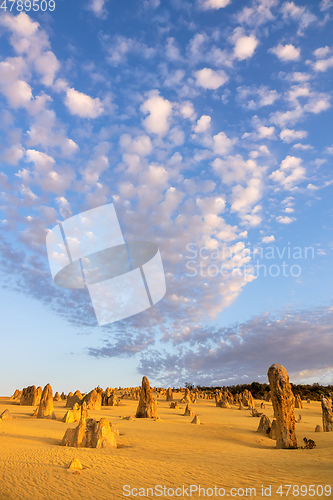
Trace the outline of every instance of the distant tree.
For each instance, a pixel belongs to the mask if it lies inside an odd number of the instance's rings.
[[[185,388],[190,389],[188,390],[193,390],[194,388],[195,387],[193,383],[186,382],[185,384]]]

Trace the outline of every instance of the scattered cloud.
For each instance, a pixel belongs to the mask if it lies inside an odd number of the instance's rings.
[[[231,0],[199,0],[199,5],[201,9],[206,10],[217,10],[221,8],[224,8],[231,3]]]
[[[294,45],[290,44],[282,45],[283,44],[279,44],[275,47],[270,49],[270,52],[276,55],[280,60],[284,62],[297,61],[300,59],[300,55],[301,51],[300,48],[296,48]]]
[[[156,135],[164,136],[168,131],[170,127],[170,123],[172,111],[172,104],[166,99],[160,96],[158,92],[153,92],[147,100],[142,104],[140,108],[141,112],[147,115],[143,122],[146,129],[149,133],[158,134]]]
[[[306,171],[302,164],[302,159],[292,156],[287,156],[281,163],[280,168],[272,173],[270,177],[273,181],[281,184],[284,188],[288,190],[293,188],[300,182],[305,179]]]
[[[192,344],[185,346],[177,343],[177,338],[172,338],[178,348],[170,352],[155,349],[142,354],[140,366],[140,370],[156,380],[176,385],[184,385],[184,381],[190,380],[195,384],[214,386],[229,385],[256,380],[263,383],[267,381],[267,370],[271,364],[278,362],[285,366],[292,381],[306,381],[309,373],[313,376],[310,382],[323,380],[323,383],[329,383],[332,366],[330,355],[333,347],[331,331],[332,311],[327,307],[297,311],[287,310],[273,314],[265,313],[228,328],[198,330],[192,337]],[[289,348],[285,349],[287,343]]]
[[[103,106],[99,98],[93,98],[88,95],[78,91],[73,88],[69,88],[66,93],[65,104],[69,110],[72,115],[76,115],[82,118],[89,118],[94,119],[102,115],[104,111]]]
[[[238,38],[237,39],[235,43],[234,50],[234,57],[239,60],[244,60],[249,58],[252,57],[259,43],[255,36],[251,35],[252,36],[242,36]]]
[[[284,142],[288,143],[305,138],[308,134],[308,132],[303,130],[296,130],[284,128],[280,133],[280,137]]]
[[[211,117],[207,115],[202,115],[198,120],[194,129],[195,134],[196,133],[200,133],[204,132],[210,128],[211,122]]]
[[[275,239],[274,235],[270,235],[272,236],[266,236],[262,238],[262,242],[266,244],[270,243],[274,241],[275,241]]]
[[[275,137],[275,128],[274,126],[268,127],[262,125],[258,127],[258,134],[260,138],[266,138],[270,139]]]
[[[105,18],[106,16],[106,11],[104,8],[106,1],[107,0],[90,0],[90,2],[88,8],[99,18]]]
[[[215,71],[209,68],[203,68],[195,73],[196,81],[197,85],[206,89],[215,90],[222,86],[228,81],[228,77],[224,71],[222,70]]]
[[[278,216],[276,219],[278,223],[287,225],[295,221],[296,219],[294,217],[284,216]]]
[[[213,137],[213,148],[214,154],[223,156],[228,153],[236,142],[236,139],[231,139],[223,132],[219,133]]]
[[[281,10],[284,19],[290,19],[296,21],[299,25],[298,34],[303,34],[303,31],[311,24],[317,21],[317,17],[307,8],[305,6],[301,6],[297,5],[293,2],[288,2],[283,3]]]

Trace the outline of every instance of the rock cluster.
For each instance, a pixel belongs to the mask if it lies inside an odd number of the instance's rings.
[[[42,388],[40,387],[37,388],[33,385],[23,389],[20,401],[20,405],[31,406],[35,406],[39,405],[42,394]]]
[[[79,421],[81,416],[81,408],[79,404],[77,403],[76,402],[73,408],[68,410],[63,418],[63,420],[62,421],[66,423],[71,423],[77,421]]]
[[[78,395],[73,395],[73,393],[69,393],[67,398],[66,405],[67,408],[73,408],[76,403],[79,404],[81,404],[82,400]]]
[[[243,406],[251,408],[251,409],[255,407],[255,406],[252,394],[249,390],[245,389],[242,395],[242,402]]]
[[[79,424],[75,429],[68,428],[66,431],[61,443],[62,446],[96,448],[116,448],[117,446],[115,436],[111,429],[107,419],[103,418],[98,421],[87,418],[87,409],[85,401],[81,407],[81,416]]]

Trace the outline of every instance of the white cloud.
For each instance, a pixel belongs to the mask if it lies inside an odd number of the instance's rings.
[[[158,93],[154,92],[141,106],[140,109],[143,113],[148,115],[144,120],[144,125],[146,129],[149,133],[153,133],[158,135],[163,136],[167,133],[170,127],[170,120],[172,112],[172,104],[168,100],[161,97]]]
[[[307,186],[307,190],[308,189],[311,191],[315,191],[319,189],[319,188],[311,183],[310,182]]]
[[[268,156],[271,154],[269,150],[266,145],[262,145],[260,146],[259,146],[258,150],[254,150],[249,153],[250,158],[255,159],[259,157],[260,156]]]
[[[224,84],[228,81],[228,77],[224,71],[222,70],[215,71],[209,68],[204,68],[195,73],[196,79],[196,84],[206,89],[214,90],[218,88]]]
[[[194,121],[196,117],[196,113],[193,105],[191,101],[187,101],[183,103],[182,104],[180,108],[180,112],[183,117],[192,121]]]
[[[232,190],[232,202],[231,209],[232,211],[241,212],[245,215],[245,212],[248,212],[251,206],[257,202],[261,198],[262,192],[262,182],[261,178],[257,177],[252,177],[249,181],[246,187],[244,187],[238,184]]]
[[[329,9],[333,7],[333,1],[331,0],[321,0],[320,5],[320,10],[323,11],[329,10]]]
[[[325,58],[331,51],[331,50],[329,46],[324,46],[326,47],[320,47],[313,51],[314,56],[319,59]]]
[[[259,42],[258,41],[255,36],[251,35],[252,36],[242,36],[237,39],[235,43],[234,50],[234,57],[239,60],[243,60],[252,57]]]
[[[280,183],[286,190],[294,188],[296,184],[303,180],[305,177],[306,171],[302,164],[302,159],[292,156],[287,156],[281,163],[280,168],[272,173],[270,176],[275,182]]]
[[[309,150],[314,149],[312,148],[314,147],[309,144],[308,144],[297,143],[293,145],[293,148],[302,150],[306,151],[304,150]]]
[[[295,125],[304,114],[304,112],[303,108],[299,105],[298,104],[295,108],[287,111],[277,111],[270,115],[270,118],[272,122],[280,126],[280,127],[284,127],[287,125]]]
[[[258,27],[265,23],[269,21],[273,21],[275,17],[271,10],[272,9],[277,6],[279,0],[256,0],[251,2],[251,6],[247,5],[237,14],[237,19],[240,24],[244,24],[245,23],[251,26]]]
[[[167,39],[166,50],[166,56],[168,60],[173,61],[181,61],[182,59],[179,49],[176,45],[175,40],[172,36]]]
[[[204,132],[210,128],[211,121],[211,117],[207,115],[202,115],[198,120],[194,130],[195,133],[200,133]]]
[[[141,157],[147,156],[151,153],[152,149],[152,144],[149,136],[143,135],[138,136],[133,138],[128,134],[123,134],[120,138],[120,145],[126,152],[136,154]]]
[[[275,89],[270,89],[265,86],[262,86],[258,88],[253,86],[241,86],[237,88],[237,98],[241,101],[242,105],[249,109],[255,109],[274,104],[276,100],[281,97]]]
[[[307,82],[311,77],[312,76],[308,73],[300,72],[293,72],[291,76],[291,80],[301,83]]]
[[[36,170],[40,172],[47,171],[51,170],[53,166],[55,163],[55,159],[52,157],[43,152],[31,149],[26,150],[26,161],[34,163]]]
[[[272,236],[266,236],[262,238],[262,242],[266,244],[271,242],[275,241],[275,239],[274,235],[270,235]]]
[[[230,185],[234,183],[240,183],[245,182],[251,177],[260,175],[260,170],[255,161],[251,159],[246,161],[243,158],[240,154],[233,156],[229,156],[224,160],[218,158],[213,161],[212,166],[215,172],[221,179],[224,184]]]
[[[281,45],[283,44],[278,44],[277,46],[269,50],[273,53],[282,61],[288,62],[289,61],[296,61],[300,59],[300,49],[295,47],[291,44]]]
[[[185,134],[183,130],[179,127],[172,127],[174,128],[170,129],[169,135],[168,137],[171,143],[175,145],[176,146],[180,146],[184,144],[185,140]]]
[[[290,18],[298,22],[299,26],[298,34],[302,34],[302,31],[308,27],[309,25],[317,20],[316,16],[309,11],[306,7],[297,5],[293,2],[285,2],[282,6],[281,11],[285,19]]]
[[[110,146],[108,142],[102,142],[95,147],[91,158],[86,165],[81,171],[82,176],[85,183],[89,185],[94,185],[99,182],[100,177],[103,172],[109,168],[109,164],[108,153]]]
[[[211,215],[218,215],[225,210],[225,200],[223,197],[219,196],[213,197],[215,196],[212,197],[200,198],[196,198],[196,204],[200,209],[200,210],[204,217]]]
[[[208,10],[213,9],[217,10],[221,8],[225,8],[229,3],[230,5],[231,0],[199,0],[199,6],[204,10]]]
[[[330,102],[330,96],[328,95],[313,95],[309,102],[304,106],[304,109],[309,112],[316,114],[318,114],[329,109],[331,105]]]
[[[280,133],[280,137],[284,142],[288,143],[305,138],[308,134],[307,131],[299,130],[287,129],[289,128],[284,128]]]
[[[296,219],[294,217],[284,216],[279,216],[277,217],[276,218],[277,222],[283,224],[289,224],[295,221]]]
[[[104,8],[106,1],[107,0],[90,0],[91,4],[90,2],[89,8],[96,16],[100,18],[105,16],[105,12]]]
[[[275,135],[275,127],[273,126],[269,127],[263,126],[259,126],[258,129],[258,133],[260,138],[273,138]]]
[[[24,154],[24,150],[21,144],[13,144],[12,146],[4,150],[1,155],[1,160],[11,165],[17,165],[19,161],[23,158]]]
[[[53,84],[56,72],[60,69],[60,64],[56,57],[54,53],[49,51],[43,53],[35,59],[34,63],[37,71],[42,77],[41,81],[44,85],[48,86],[52,86]]]
[[[127,57],[131,52],[137,55],[146,59],[149,59],[155,55],[155,49],[150,47],[143,43],[133,38],[122,36],[124,35],[115,35],[112,39],[111,43],[105,43],[108,54],[107,61],[114,66],[127,62]]]
[[[61,215],[64,219],[68,218],[72,215],[72,211],[71,206],[68,200],[63,196],[58,196],[60,197],[56,197],[56,202],[59,208],[59,211]]]
[[[3,14],[0,19],[0,24],[1,24],[9,28],[17,35],[25,37],[28,37],[36,33],[39,27],[39,23],[33,21],[25,12],[22,12],[16,16],[9,14]]]
[[[66,92],[65,104],[68,108],[71,114],[76,115],[82,118],[96,118],[100,116],[104,111],[103,106],[99,98],[92,98],[88,95],[80,92],[73,88],[69,88]]]
[[[224,132],[220,132],[220,133],[214,136],[213,139],[213,148],[214,154],[220,155],[224,155],[228,153],[232,148],[236,141],[236,139],[232,139],[228,138],[226,134]]]
[[[33,98],[32,90],[29,84],[25,81],[21,80],[17,80],[10,85],[3,88],[2,92],[7,98],[10,104],[14,108],[27,107]]]
[[[329,68],[333,66],[333,57],[331,57],[327,59],[320,59],[316,61],[313,65],[314,70],[317,72],[324,72],[328,70]]]

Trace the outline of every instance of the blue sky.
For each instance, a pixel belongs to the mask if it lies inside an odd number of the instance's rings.
[[[0,393],[7,393],[26,385],[51,383],[55,390],[87,390],[95,386],[138,385],[144,373],[156,384],[181,385],[187,381],[217,385],[266,380],[266,371],[272,362],[284,363],[293,381],[332,383],[332,249],[332,76],[333,70],[332,1],[218,0],[67,1],[57,0],[54,12],[0,11],[0,90],[1,280],[2,336],[1,365],[8,381],[1,380]],[[126,240],[150,240],[159,246],[166,276],[167,294],[157,305],[136,316],[99,328],[87,291],[59,289],[52,281],[45,246],[46,232],[68,216],[113,202]]]

